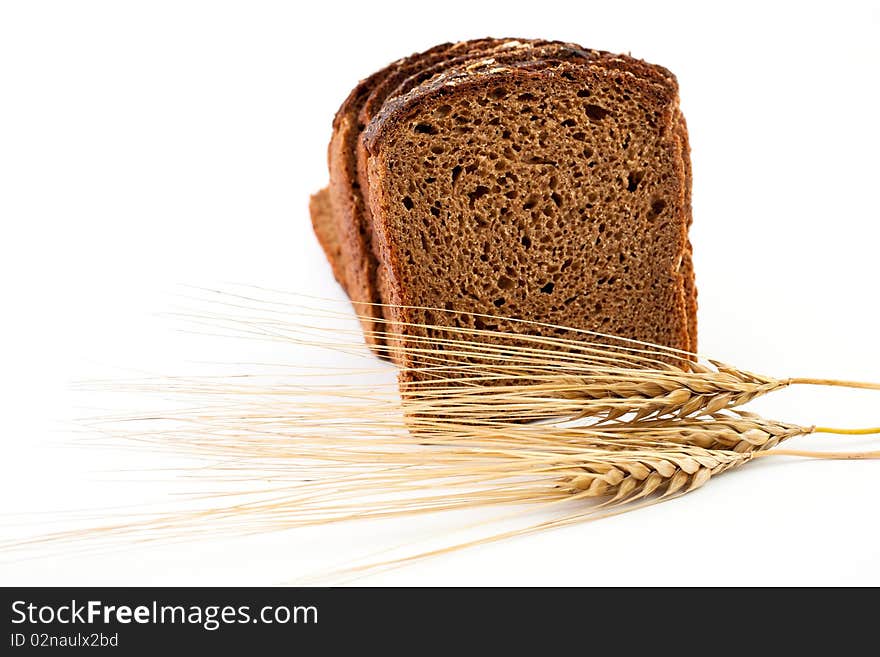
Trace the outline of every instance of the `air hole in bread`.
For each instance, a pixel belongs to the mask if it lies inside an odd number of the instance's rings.
[[[595,121],[600,121],[604,119],[610,112],[606,109],[598,105],[593,104],[589,104],[585,106],[585,112],[588,118]]]
[[[483,185],[478,185],[474,191],[467,194],[470,200],[470,208],[474,208],[476,200],[478,200],[490,192],[489,188]]]
[[[628,180],[627,189],[630,192],[635,192],[638,187],[644,176],[644,171],[631,171],[628,176]]]
[[[482,318],[478,317],[474,317],[474,328],[478,330],[482,330],[495,331],[498,329],[498,324],[488,323],[484,322]]]
[[[538,156],[530,156],[523,158],[523,161],[528,164],[535,165],[547,165],[556,166],[556,162],[550,159]]]

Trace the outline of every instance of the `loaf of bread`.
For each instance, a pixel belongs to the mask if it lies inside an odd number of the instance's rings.
[[[408,357],[382,339],[382,332],[430,336],[429,325],[539,332],[576,337],[563,329],[506,322],[507,316],[632,338],[688,351],[696,350],[696,294],[689,239],[691,177],[686,125],[679,109],[677,82],[668,70],[636,59],[557,42],[502,39],[483,39],[440,46],[400,60],[362,81],[349,95],[335,117],[329,152],[330,185],[311,198],[312,226],[338,279],[361,316],[367,342],[408,371]]]

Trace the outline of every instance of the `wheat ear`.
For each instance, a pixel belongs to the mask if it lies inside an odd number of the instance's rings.
[[[880,390],[880,384],[797,377],[779,378],[753,373],[714,359],[704,359],[684,351],[632,339],[546,323],[448,309],[402,306],[407,310],[429,311],[445,322],[407,323],[371,318],[380,328],[370,334],[389,343],[402,363],[403,390],[410,399],[413,414],[465,418],[470,422],[489,421],[501,415],[515,422],[584,417],[613,419],[631,413],[637,418],[705,415],[743,405],[756,398],[794,384],[846,386]],[[347,350],[363,349],[360,327],[327,329],[326,320],[346,317],[350,314],[286,301],[272,301],[261,297],[266,291],[255,288],[246,294],[217,293],[211,302],[223,310],[187,317],[249,336]],[[500,330],[452,324],[462,321],[490,320],[511,328]],[[558,330],[571,337],[549,334]],[[308,324],[309,316],[321,322]],[[302,296],[288,295],[301,302]]]

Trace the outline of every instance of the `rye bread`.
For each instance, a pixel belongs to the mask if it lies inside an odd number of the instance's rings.
[[[363,207],[359,234],[368,236],[353,246],[344,229],[331,236],[332,228],[345,223],[331,193],[318,193],[311,203],[313,223],[337,276],[355,302],[371,301],[392,304],[385,316],[406,333],[406,322],[500,327],[499,323],[476,320],[468,312],[517,316],[647,339],[690,351],[696,347],[696,294],[687,228],[690,223],[690,171],[686,126],[677,106],[677,83],[667,70],[631,58],[586,50],[572,44],[549,42],[520,42],[505,53],[502,46],[512,40],[483,40],[462,44],[448,44],[400,61],[361,83],[340,110],[334,123],[334,142],[353,147],[361,170],[348,175],[349,188],[337,187],[344,197],[359,199]],[[545,129],[544,148],[571,143],[571,136],[583,146],[580,157],[573,157],[573,166],[548,176],[547,170],[561,167],[549,157],[532,155],[525,171],[539,180],[514,182],[510,191],[537,190],[535,205],[509,203],[504,217],[479,215],[486,203],[497,206],[496,180],[507,175],[487,175],[486,167],[447,163],[459,182],[475,185],[467,199],[456,199],[455,184],[444,190],[426,190],[423,182],[409,191],[418,177],[412,169],[407,180],[400,179],[400,161],[426,156],[424,166],[437,167],[436,159],[450,156],[423,150],[452,142],[464,158],[475,155],[475,145],[462,138],[463,131],[446,124],[442,121],[420,123],[420,117],[450,103],[436,98],[454,100],[463,92],[487,112],[504,99],[495,91],[508,75],[515,84],[526,85],[540,106],[543,84],[550,84],[559,98],[566,94],[558,88],[559,81],[613,83],[607,101],[599,104],[571,89],[586,114],[585,126],[598,122],[617,131],[617,140],[590,131],[578,130],[576,118],[561,119],[555,130]],[[406,262],[400,258],[407,230],[423,239],[430,234],[432,222],[454,241],[474,237],[473,226],[462,222],[468,218],[484,226],[483,254],[459,253],[469,265],[460,271],[435,267],[429,285],[416,273],[421,263],[405,248]],[[665,257],[659,258],[653,273],[670,270],[649,282],[649,268],[634,266],[624,274],[599,276],[605,266],[595,254],[627,258],[626,253],[615,251],[614,240],[637,230],[632,220],[633,213],[657,214],[653,219],[663,227],[657,249]],[[577,159],[586,160],[586,150],[593,150],[594,169],[580,167],[580,178],[598,178],[593,187],[611,184],[609,175],[625,173],[626,186],[633,197],[614,195],[591,202],[582,193],[567,193],[578,173]],[[661,167],[647,161],[642,168],[613,166],[629,147],[629,139],[640,145],[646,137],[654,137],[664,154]],[[523,134],[508,135],[506,147],[502,131],[465,123],[471,134],[478,134],[482,151],[519,146],[535,151],[535,143]],[[638,95],[646,112],[641,133],[630,125],[619,125],[619,110]],[[513,269],[525,269],[517,279],[505,273],[510,266],[494,260],[496,283],[485,278],[488,249],[516,256]],[[578,206],[592,215],[586,223],[608,234],[589,244],[571,209]],[[588,281],[617,290],[593,289],[560,272],[581,266],[596,275]],[[372,289],[352,289],[350,270],[373,270]],[[551,240],[548,247],[523,234],[518,245],[511,241],[511,222]],[[568,257],[553,265],[554,254],[571,242],[582,247],[580,257]],[[435,305],[451,312],[420,315],[420,311],[393,307],[402,305]],[[658,185],[662,178],[662,193],[646,211],[644,188]],[[434,283],[450,270],[460,289],[438,289]],[[340,140],[340,124],[348,122],[356,109],[359,123]],[[575,235],[565,237],[566,244],[553,246],[561,226],[569,226]],[[442,209],[424,203],[429,193],[432,200],[450,198],[452,207]],[[534,114],[544,128],[551,117],[545,107]],[[436,246],[422,249],[422,254],[448,255]],[[341,147],[338,152],[350,167],[353,153]],[[405,368],[410,364],[392,349],[392,356]],[[421,222],[405,222],[414,211],[422,215]],[[420,139],[420,155],[413,154],[411,141]],[[523,170],[521,161],[514,161],[510,173]],[[396,193],[403,210],[387,200]],[[638,289],[639,271],[649,290]],[[617,301],[616,309],[602,306],[610,298]],[[394,136],[401,132],[407,135],[405,145]],[[643,201],[641,210],[632,202],[637,195]],[[532,224],[545,217],[544,228]],[[526,258],[515,249],[532,251]],[[521,330],[521,326],[503,326],[510,330]],[[556,210],[540,201],[549,199]],[[568,289],[577,294],[562,298]],[[333,159],[331,155],[331,184],[333,180]],[[406,190],[401,191],[400,182],[406,182]],[[647,260],[653,253],[640,253]],[[602,88],[601,94],[609,94],[609,88]],[[399,166],[393,173],[389,164]],[[543,178],[547,188],[539,188]]]
[[[405,94],[389,100],[365,131],[363,164],[377,250],[387,279],[382,286],[395,332],[431,334],[409,324],[436,324],[521,330],[524,326],[475,318],[470,312],[518,317],[650,341],[686,350],[691,347],[686,265],[688,216],[684,141],[678,119],[677,86],[669,73],[631,59],[596,52],[578,62],[534,60],[502,65],[491,62],[445,73]],[[412,364],[404,354],[394,353],[406,376]],[[449,310],[439,313],[408,307],[430,306]]]

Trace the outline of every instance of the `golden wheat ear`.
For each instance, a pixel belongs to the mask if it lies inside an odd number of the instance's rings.
[[[828,385],[880,390],[880,384],[826,379],[796,378],[776,378],[747,371],[711,358],[669,362],[669,352],[663,346],[640,343],[638,348],[588,341],[576,341],[436,325],[421,325],[411,327],[432,336],[386,331],[380,334],[396,345],[399,360],[407,364],[401,371],[406,380],[401,389],[413,414],[486,421],[501,417],[518,422],[565,418],[602,418],[610,421],[631,413],[634,420],[657,417],[686,417],[709,416],[722,410],[735,408],[774,391],[793,385]],[[858,433],[874,433],[877,428],[852,430]]]
[[[880,390],[880,384],[804,377],[779,378],[753,373],[717,360],[638,340],[543,322],[441,308],[369,304],[382,307],[381,317],[370,319],[380,328],[370,334],[394,351],[394,358],[401,366],[401,388],[409,416],[493,424],[500,418],[515,423],[570,419],[613,420],[627,415],[634,420],[658,417],[699,417],[738,407],[757,398],[794,384],[841,386]],[[210,292],[210,311],[200,316],[201,320],[249,335],[314,347],[322,346],[350,353],[359,350],[365,353],[362,330],[358,322],[347,328],[338,326],[339,321],[353,318],[347,304],[335,309],[325,300],[317,307],[312,297],[248,287],[241,294]],[[387,320],[399,310],[430,311],[436,323],[422,324]],[[491,321],[511,328],[507,330],[475,328],[478,318],[485,327]],[[866,434],[874,429],[855,429]]]

